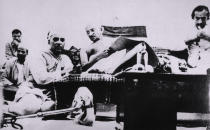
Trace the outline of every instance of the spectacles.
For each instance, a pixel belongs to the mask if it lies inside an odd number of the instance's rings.
[[[66,41],[65,40],[65,38],[54,37],[53,40],[54,42],[58,42],[60,40],[62,42]]]

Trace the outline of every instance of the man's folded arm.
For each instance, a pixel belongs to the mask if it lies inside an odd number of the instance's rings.
[[[104,50],[104,51],[98,54],[91,57],[88,63],[85,64],[82,68],[83,71],[86,71],[87,70],[97,62],[102,59],[108,57],[109,55],[107,51],[108,50]]]

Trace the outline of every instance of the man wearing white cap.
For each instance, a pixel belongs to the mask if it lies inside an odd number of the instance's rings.
[[[73,68],[72,62],[70,60],[67,56],[62,54],[64,49],[65,43],[65,39],[62,35],[55,33],[50,33],[52,34],[48,34],[48,43],[50,47],[49,50],[42,52],[40,56],[39,54],[37,57],[32,58],[32,60],[30,63],[30,68],[31,76],[28,82],[23,83],[20,88],[16,95],[15,100],[17,103],[11,107],[10,106],[10,111],[11,111],[19,115],[24,115],[36,113],[39,111],[47,111],[53,109],[56,104],[55,103],[56,100],[53,98],[56,98],[55,92],[53,86],[46,86],[50,84],[51,83],[56,82],[63,79],[66,75],[67,77],[69,73]],[[84,110],[87,110],[87,115],[93,115],[91,116],[87,116],[92,118],[89,119],[85,118],[86,120],[82,119],[84,118],[79,118],[77,122],[81,124],[88,125],[92,125],[93,122],[95,118],[94,117],[93,104],[88,104],[89,107]],[[79,92],[80,94],[79,99],[74,100],[74,101],[73,105],[80,100],[82,100],[82,102],[86,104],[89,101],[85,101],[84,98],[87,97],[87,93],[81,91],[85,90],[89,92],[88,97],[92,97],[92,94],[87,88],[83,87],[80,89],[78,89],[77,96]],[[91,110],[90,112],[88,111],[90,106],[91,106]],[[82,115],[86,113],[85,112],[80,114]],[[83,104],[82,103],[80,107],[82,107]],[[92,99],[91,101],[89,103],[92,103]]]
[[[16,94],[14,104],[10,107],[9,111],[15,113],[19,115],[24,115],[31,114],[35,113],[39,111],[45,111],[53,109],[55,105],[54,96],[54,91],[53,87],[47,87],[42,85],[44,85],[55,82],[62,79],[62,78],[72,70],[72,64],[70,60],[67,56],[61,54],[64,48],[65,42],[65,38],[58,34],[54,33],[48,35],[48,43],[50,47],[49,50],[45,51],[40,54],[35,56],[36,57],[31,57],[29,66],[30,70],[30,76],[27,80],[27,81],[20,85],[20,88]],[[27,105],[30,103],[32,105]]]

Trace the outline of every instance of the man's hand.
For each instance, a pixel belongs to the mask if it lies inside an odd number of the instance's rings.
[[[71,69],[70,71],[70,69],[65,69],[61,71],[61,79],[58,80],[67,80],[70,74]]]
[[[108,50],[105,50],[102,52],[98,55],[97,54],[97,58],[98,60],[97,61],[101,59],[104,58],[108,57],[109,55]]]
[[[199,32],[197,35],[198,38],[203,39],[210,41],[210,36],[208,36],[205,32],[201,31],[203,32]]]
[[[18,46],[21,41],[17,40],[19,39],[15,39],[11,42],[16,46]]]
[[[83,71],[86,71],[87,70],[97,62],[102,59],[105,58],[106,58],[110,55],[108,50],[104,50],[104,51],[98,54],[91,57],[89,62],[85,64],[82,68]]]
[[[185,44],[189,46],[190,45],[195,44],[196,45],[200,40],[200,38],[199,37],[195,37],[197,38],[187,40],[186,42],[185,40]]]

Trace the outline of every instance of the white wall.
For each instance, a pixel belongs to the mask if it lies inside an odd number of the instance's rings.
[[[207,5],[210,9],[210,0],[0,0],[0,58],[2,59],[4,52],[4,47],[6,42],[11,40],[11,31],[15,28],[20,28],[23,32],[23,42],[27,45],[31,52],[37,52],[43,48],[47,47],[46,35],[49,30],[58,30],[64,33],[67,39],[67,46],[74,45],[78,47],[82,47],[90,44],[90,42],[86,35],[84,28],[87,24],[92,23],[117,26],[139,25],[143,25],[147,26],[148,35],[148,39],[151,45],[173,49],[183,49],[185,46],[183,41],[185,33],[192,28],[190,15],[194,7],[201,4]]]

